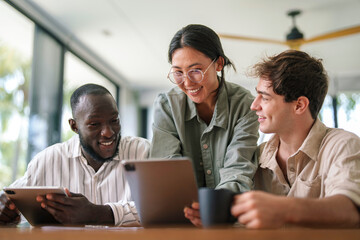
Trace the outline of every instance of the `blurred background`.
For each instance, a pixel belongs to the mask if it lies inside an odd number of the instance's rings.
[[[166,77],[170,67],[167,58],[168,45],[175,32],[186,25],[194,23],[207,25],[220,35],[225,53],[235,64],[237,71],[226,72],[227,80],[244,86],[255,94],[256,79],[247,78],[246,71],[263,57],[279,53],[290,47],[284,43],[295,23],[304,40],[295,41],[300,49],[318,58],[322,58],[330,79],[330,89],[319,117],[329,126],[343,128],[360,135],[360,0],[224,0],[185,0],[181,1],[167,0],[60,0],[0,0],[0,188],[9,184],[24,173],[28,162],[38,152],[48,146],[68,139],[73,135],[67,122],[71,115],[69,99],[74,89],[86,83],[98,83],[108,88],[118,102],[122,127],[122,135],[142,136],[151,140],[152,104],[157,93],[168,91],[173,86]],[[287,14],[299,9],[299,14],[292,17]],[[259,143],[269,137],[261,134]],[[316,36],[324,36],[320,41]]]

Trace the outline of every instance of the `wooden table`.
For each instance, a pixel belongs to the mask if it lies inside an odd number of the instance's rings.
[[[208,229],[204,229],[186,226],[173,226],[146,228],[104,227],[98,227],[50,227],[34,228],[4,227],[0,227],[0,240],[21,240],[25,239],[32,240],[64,240],[68,239],[77,240],[101,240],[105,239],[112,240],[163,240],[190,240],[194,239],[199,240],[210,240],[214,239],[221,240],[230,240],[234,239],[241,240],[258,240],[265,239],[288,240],[292,239],[307,240],[331,240],[335,239],[354,240],[360,240],[360,229],[319,229],[297,228],[285,228],[273,230],[250,230],[238,227],[232,227]]]

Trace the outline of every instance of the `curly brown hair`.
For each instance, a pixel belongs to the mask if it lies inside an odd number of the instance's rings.
[[[285,102],[291,102],[296,100],[301,96],[306,96],[309,100],[309,108],[313,119],[316,119],[321,108],[328,90],[328,76],[322,64],[322,59],[316,59],[304,52],[295,50],[287,50],[277,55],[263,59],[263,61],[254,65],[250,74],[255,77],[260,77],[270,82],[270,85],[275,93],[284,97]]]

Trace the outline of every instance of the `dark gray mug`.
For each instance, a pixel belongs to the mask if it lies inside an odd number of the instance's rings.
[[[200,188],[198,194],[199,192],[200,215],[203,227],[210,227],[218,225],[223,225],[235,222],[236,219],[231,215],[230,211],[231,205],[233,200],[234,192],[226,189],[218,189],[204,188]]]

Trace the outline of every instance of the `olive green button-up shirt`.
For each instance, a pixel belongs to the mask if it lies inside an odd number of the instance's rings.
[[[208,126],[198,115],[195,104],[180,88],[176,87],[171,90],[167,93],[160,94],[156,99],[154,103],[154,113],[153,136],[150,153],[150,157],[154,158],[158,157],[165,158],[188,157],[192,160],[197,181],[198,187],[223,188],[229,189],[235,192],[243,192],[251,190],[253,186],[253,179],[257,166],[257,161],[254,155],[257,147],[258,131],[257,115],[250,108],[253,98],[249,91],[233,83],[226,82],[220,90],[211,122]]]

